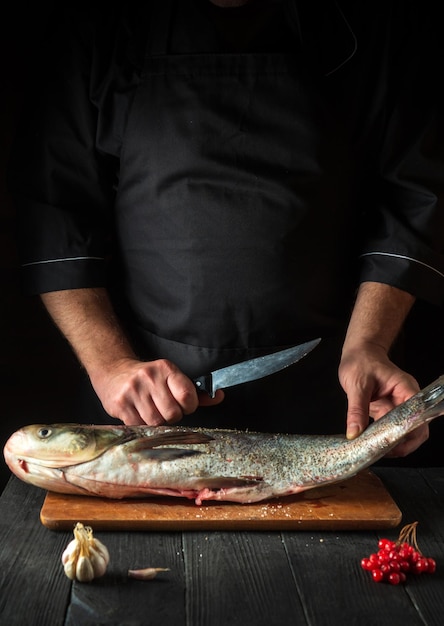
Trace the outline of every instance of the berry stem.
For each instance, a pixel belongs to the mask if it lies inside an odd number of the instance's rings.
[[[400,532],[397,542],[396,542],[398,546],[404,543],[408,543],[412,545],[418,553],[422,555],[422,553],[419,548],[417,541],[417,529],[418,523],[417,521],[403,527]]]

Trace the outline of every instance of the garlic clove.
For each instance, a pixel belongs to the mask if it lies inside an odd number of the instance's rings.
[[[168,568],[143,568],[145,569],[132,570],[128,570],[128,577],[140,580],[150,580],[156,577],[159,572],[171,571]]]
[[[90,546],[96,550],[104,559],[107,565],[109,564],[110,558],[109,552],[107,548],[101,541],[96,538],[92,538],[90,542]]]
[[[72,558],[76,558],[80,551],[80,547],[78,541],[74,538],[68,545],[65,549],[62,555],[62,563],[65,564]]]
[[[94,570],[89,557],[85,556],[80,556],[77,561],[76,570],[76,577],[79,582],[89,582],[93,580],[94,576]]]
[[[64,565],[64,571],[66,575],[70,580],[74,580],[76,578],[76,574],[77,558],[70,558]]]
[[[89,548],[90,556],[90,560],[94,573],[94,577],[100,577],[104,575],[106,571],[107,567],[107,562],[102,553],[99,552],[91,546]]]

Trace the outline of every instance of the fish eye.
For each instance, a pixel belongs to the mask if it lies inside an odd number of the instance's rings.
[[[44,428],[40,428],[37,434],[38,434],[38,437],[42,439],[46,439],[51,436],[52,432],[53,431],[49,428],[43,427]]]

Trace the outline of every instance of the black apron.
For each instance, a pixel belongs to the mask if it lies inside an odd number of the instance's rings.
[[[125,307],[120,309],[141,359],[169,358],[192,378],[212,369],[321,336],[321,345],[300,363],[267,379],[227,390],[225,402],[184,418],[184,424],[295,432],[335,432],[345,430],[345,399],[336,377],[353,279],[353,252],[348,244],[354,224],[351,184],[352,170],[348,137],[335,118],[322,79],[309,73],[300,54],[168,54],[168,31],[172,1],[156,3],[142,77],[132,105],[123,144],[115,216],[121,265],[121,285]]]

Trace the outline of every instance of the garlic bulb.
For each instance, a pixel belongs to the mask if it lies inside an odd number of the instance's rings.
[[[65,549],[62,555],[62,561],[66,576],[72,580],[76,579],[81,582],[89,582],[95,578],[103,576],[106,571],[110,559],[109,552],[102,542],[94,538],[92,528],[83,526],[79,521],[74,528],[74,538]]]

